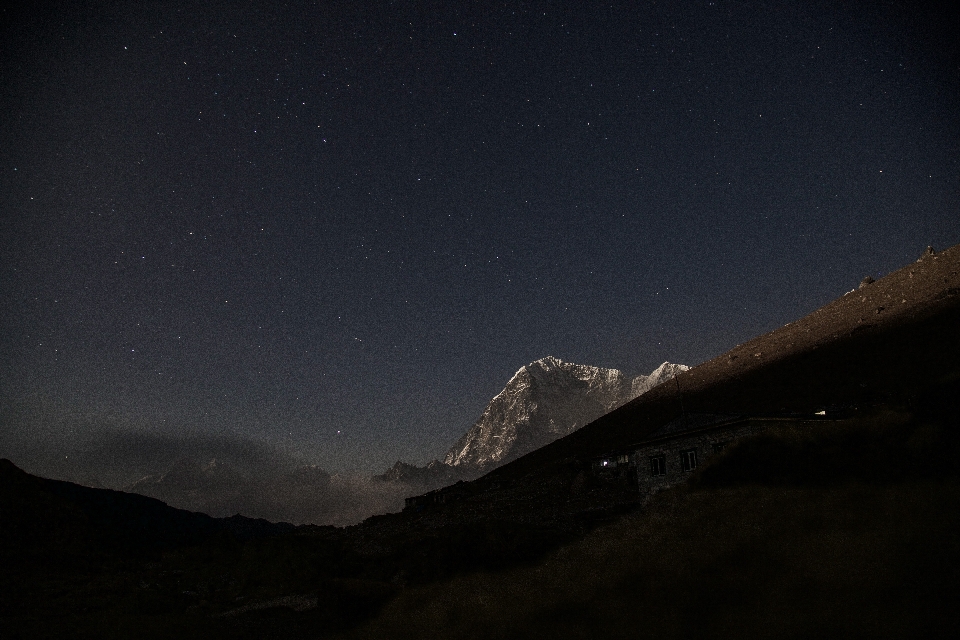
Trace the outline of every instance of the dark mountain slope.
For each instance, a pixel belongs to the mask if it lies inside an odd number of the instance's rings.
[[[95,621],[99,612],[125,600],[125,606],[142,606],[135,583],[129,576],[131,569],[157,564],[168,552],[180,551],[225,550],[294,530],[293,525],[235,516],[217,519],[204,514],[175,509],[153,498],[110,490],[85,487],[68,482],[40,478],[24,472],[7,459],[0,460],[0,637],[24,638],[41,637],[105,637],[99,622],[82,634],[75,626],[78,612],[88,612]],[[182,589],[172,592],[160,606],[182,609],[189,604]],[[133,637],[117,633],[109,637]]]
[[[25,473],[8,460],[0,459],[0,548],[6,562],[23,562],[35,552],[59,561],[71,556],[86,555],[98,552],[143,554],[198,543],[218,534],[227,533],[241,539],[290,531],[294,526],[284,523],[276,524],[239,516],[217,519],[204,514],[175,509],[156,499],[112,490],[89,488],[72,483],[41,478]]]
[[[386,637],[549,638],[874,638],[956,638],[960,627],[960,465],[960,376],[934,383],[912,398],[913,408],[877,405],[842,421],[806,426],[788,424],[740,441],[700,467],[688,483],[656,495],[641,507],[530,564],[486,570],[404,590],[374,619],[346,636],[353,639]],[[549,476],[533,471],[518,481],[529,509],[541,518],[563,502],[534,501],[531,489]],[[467,504],[453,503],[448,511],[468,511]]]
[[[520,476],[570,458],[584,458],[630,444],[685,411],[713,413],[812,411],[835,405],[911,404],[930,387],[960,379],[960,245],[936,254],[925,254],[920,260],[841,297],[797,321],[738,346],[724,354],[678,375],[673,382],[661,385],[572,434],[492,472],[488,477],[494,480]]]
[[[960,627],[956,605],[960,575],[960,483],[937,480],[880,485],[849,483],[821,487],[746,485],[699,491],[676,489],[661,495],[643,511],[597,530],[530,567],[521,565],[505,571],[484,571],[404,591],[373,620],[347,638],[443,637],[480,639],[693,638],[955,638]]]

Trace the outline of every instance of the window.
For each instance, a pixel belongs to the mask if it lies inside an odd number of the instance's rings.
[[[721,442],[716,442],[712,443],[712,450],[714,454],[719,453],[723,451],[729,443],[729,441],[723,441]]]
[[[688,449],[680,452],[682,471],[687,472],[693,471],[697,466],[697,458],[695,449]]]
[[[623,454],[618,456],[617,461],[617,465],[622,465],[629,464],[629,454]]]
[[[650,457],[651,469],[651,476],[662,476],[666,475],[666,456],[664,454],[653,456]]]

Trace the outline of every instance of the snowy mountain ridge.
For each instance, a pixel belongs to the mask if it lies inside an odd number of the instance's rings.
[[[473,469],[486,471],[510,461],[568,434],[685,370],[690,367],[665,362],[650,374],[630,378],[618,370],[564,362],[552,355],[521,367],[498,395],[492,399],[478,420],[451,448],[443,459],[444,464],[463,470]]]

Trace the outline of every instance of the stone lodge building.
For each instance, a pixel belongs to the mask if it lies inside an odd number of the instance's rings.
[[[696,468],[708,458],[719,453],[733,441],[759,433],[771,427],[786,425],[810,425],[839,419],[839,412],[832,411],[828,418],[826,410],[814,414],[769,416],[763,417],[728,414],[686,414],[660,427],[643,440],[620,450],[592,459],[591,466],[593,473],[602,480],[625,482],[637,486],[641,493],[650,494],[685,481]]]

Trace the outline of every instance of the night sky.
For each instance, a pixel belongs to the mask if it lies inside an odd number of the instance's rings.
[[[421,464],[446,450],[520,366],[543,356],[646,374],[665,360],[694,365],[811,311],[857,285],[913,261],[928,244],[941,248],[960,242],[960,88],[955,15],[909,2],[627,2],[583,7],[581,3],[345,2],[64,2],[3,10],[0,31],[0,398],[5,436],[37,428],[68,445],[79,424],[170,434],[220,434],[276,443],[332,470],[381,471],[398,459]]]

